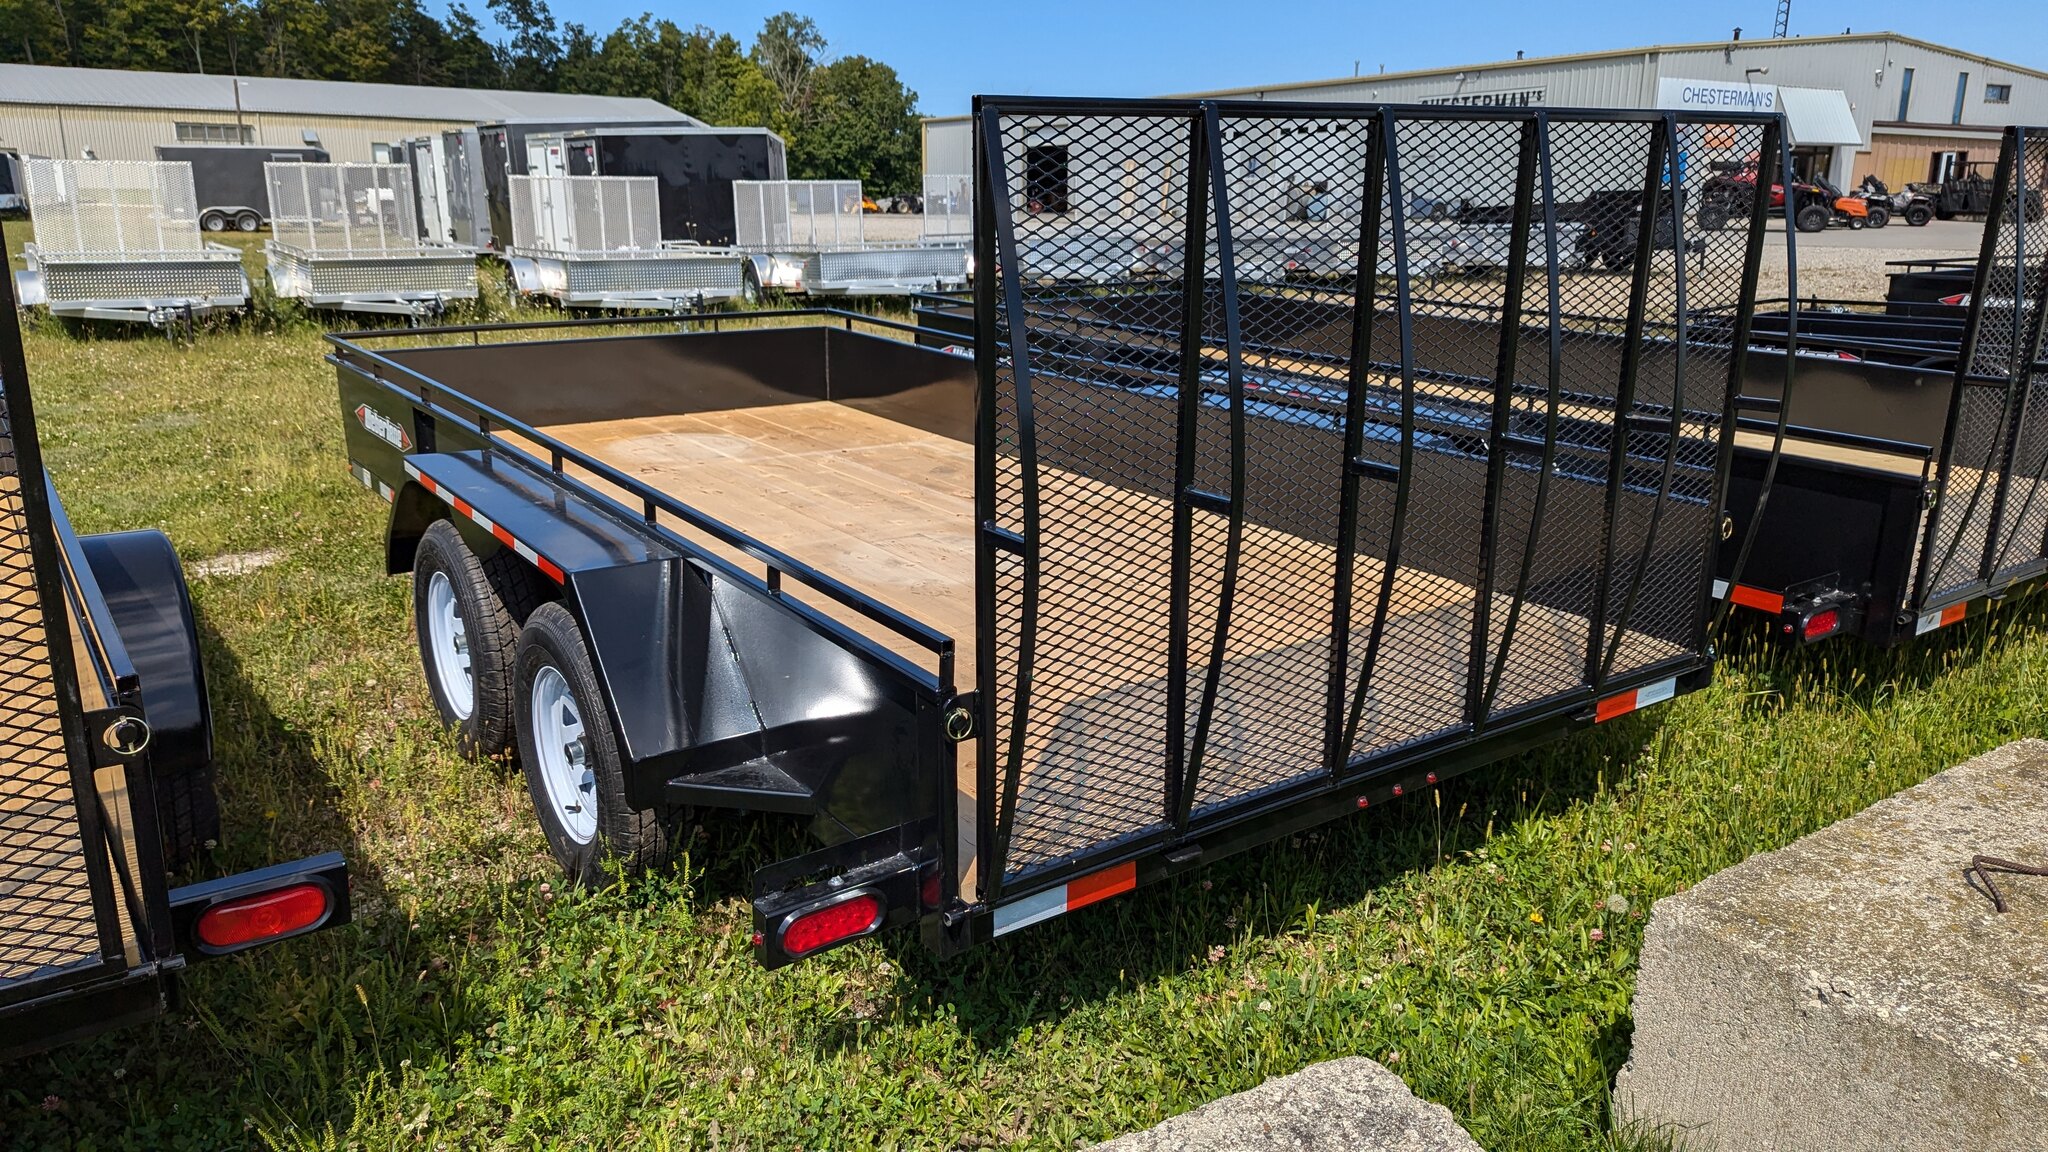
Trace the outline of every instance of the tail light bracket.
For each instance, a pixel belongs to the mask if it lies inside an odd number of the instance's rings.
[[[234,954],[306,933],[347,924],[351,918],[347,864],[339,852],[328,853],[171,890],[169,898],[173,931],[179,952],[193,960]],[[326,914],[311,922],[282,933],[222,948],[204,943],[199,934],[199,920],[206,911],[215,906],[293,888],[305,884],[323,889],[327,896]]]

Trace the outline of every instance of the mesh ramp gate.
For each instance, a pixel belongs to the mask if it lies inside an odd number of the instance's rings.
[[[58,313],[124,318],[119,314],[185,306],[241,305],[248,297],[248,285],[238,251],[202,239],[190,165],[179,161],[89,161],[30,159],[23,164],[23,184],[36,239],[24,249],[37,286],[27,303],[47,303]]]
[[[2048,558],[2048,408],[2048,363],[2044,363],[2043,334],[2048,318],[2048,129],[2018,127],[2006,129],[1965,327],[1937,487],[1939,498],[1927,519],[1912,611],[1921,617],[2038,573]]]
[[[270,163],[264,166],[274,236],[265,246],[271,275],[279,294],[316,304],[377,310],[435,306],[450,299],[476,296],[475,259],[468,250],[421,240],[411,168],[401,164]]]
[[[1003,101],[983,103],[977,119],[984,257],[998,271],[981,300],[980,685],[990,699],[978,786],[982,898],[1040,890],[1107,862],[1219,828],[1260,805],[1348,784],[1535,718],[1589,709],[1596,699],[1707,666],[1708,591],[1735,401],[1764,234],[1762,215],[1699,233],[1684,206],[1716,162],[1783,163],[1777,119],[1646,113],[1459,112],[1346,106]],[[1506,239],[1505,274],[1423,280],[1408,271],[1480,227]],[[1420,194],[1468,205],[1457,219],[1410,218]]]
[[[662,249],[657,182],[654,177],[570,176],[556,175],[510,176],[514,247],[522,252],[553,255],[613,257],[654,254]]]
[[[737,180],[733,182],[737,244],[744,249],[779,253],[857,250],[864,246],[862,205],[864,196],[860,180]]]
[[[965,175],[925,175],[922,182],[923,215],[920,223],[922,242],[926,244],[968,244],[973,239],[973,177]]]

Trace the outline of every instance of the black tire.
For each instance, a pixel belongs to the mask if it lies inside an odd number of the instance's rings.
[[[235,225],[238,230],[245,233],[252,233],[258,231],[262,224],[262,219],[258,213],[249,210],[245,210],[235,215]]]
[[[452,523],[443,519],[430,526],[419,541],[414,560],[414,617],[422,664],[436,707],[467,755],[492,758],[513,747],[512,672],[521,622],[545,599],[536,573],[517,554],[503,548],[484,560],[475,556]],[[438,669],[432,637],[430,590],[435,574],[445,575],[453,592],[456,610],[463,626],[463,647],[468,657],[472,699],[466,715],[450,695]]]
[[[1936,218],[1945,221],[1954,220],[1958,214],[1955,212],[1937,208],[1934,213]]]
[[[598,683],[580,627],[565,606],[556,601],[536,609],[520,636],[516,659],[517,735],[520,755],[535,812],[553,854],[570,880],[585,885],[605,883],[612,863],[630,877],[658,867],[670,858],[669,828],[660,811],[634,808],[626,797],[622,762],[603,693]],[[551,669],[565,682],[581,723],[580,764],[589,771],[584,793],[595,808],[594,832],[582,840],[569,830],[550,795],[542,751],[537,741],[542,718],[536,715],[534,685]]]
[[[1916,204],[1908,207],[1905,211],[1905,220],[1910,227],[1922,227],[1928,224],[1933,217],[1933,212],[1928,206]]]
[[[1799,209],[1795,216],[1795,227],[1799,232],[1814,233],[1824,231],[1831,218],[1831,213],[1826,207],[1816,204],[1809,204]]]
[[[1881,229],[1887,226],[1891,218],[1890,210],[1882,206],[1873,205],[1868,208],[1867,226],[1876,229]]]
[[[228,229],[230,221],[227,215],[218,211],[210,210],[201,216],[200,223],[203,230],[209,232],[223,232]]]
[[[1702,231],[1721,231],[1726,229],[1732,218],[1730,211],[1726,206],[1702,204],[1697,215],[1697,222]]]

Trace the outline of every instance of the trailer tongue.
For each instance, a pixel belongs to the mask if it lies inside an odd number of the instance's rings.
[[[1698,238],[1670,204],[1711,158],[1784,160],[1777,118],[989,98],[979,101],[974,360],[876,334],[906,327],[836,312],[664,318],[625,323],[628,335],[578,339],[577,323],[333,337],[351,467],[393,507],[386,563],[414,578],[423,658],[443,715],[478,752],[517,751],[554,854],[576,876],[659,863],[675,807],[782,812],[804,819],[825,847],[756,874],[756,952],[771,966],[912,921],[935,950],[955,951],[1698,688],[1710,677],[1708,586],[1724,532],[1722,496],[1765,232],[1760,214]],[[1505,279],[1413,280],[1406,205],[1417,187],[1511,206]],[[1578,229],[1556,207],[1633,187],[1632,254],[1609,271],[1563,268]],[[1335,240],[1364,256],[1337,287],[1300,285],[1257,254]],[[1324,186],[1313,214],[1289,207],[1305,173]]]

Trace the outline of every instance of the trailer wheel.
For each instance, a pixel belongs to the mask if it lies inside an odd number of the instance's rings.
[[[261,217],[255,211],[245,210],[235,216],[235,225],[238,230],[245,233],[252,233],[258,231],[262,223]]]
[[[226,214],[215,210],[210,210],[202,215],[200,222],[203,229],[208,232],[225,232],[229,225],[229,219]]]
[[[1922,227],[1928,224],[1933,216],[1932,210],[1924,205],[1915,204],[1908,207],[1905,213],[1905,218],[1908,225],[1912,227]]]
[[[458,743],[467,755],[494,757],[511,747],[513,700],[511,678],[520,622],[541,600],[535,577],[515,554],[503,549],[484,561],[469,549],[452,523],[442,519],[429,526],[419,541],[414,562],[415,625],[428,684],[443,721],[457,732]]]
[[[616,860],[630,876],[661,865],[669,856],[667,829],[659,811],[634,809],[626,797],[622,763],[603,695],[577,622],[560,602],[537,608],[520,637],[516,660],[517,738],[531,799],[552,852],[570,880],[589,885],[605,881],[607,861]]]

